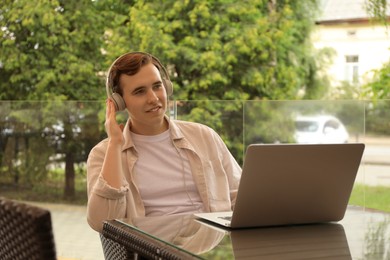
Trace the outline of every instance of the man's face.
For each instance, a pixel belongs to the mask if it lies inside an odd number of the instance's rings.
[[[126,104],[126,107],[129,112],[132,119],[132,129],[135,133],[142,134],[155,134],[155,131],[160,132],[160,128],[164,126],[164,117],[167,105],[167,97],[165,88],[163,85],[159,70],[151,63],[142,67],[138,73],[131,76],[123,74],[120,77],[120,85],[123,91],[123,98]]]

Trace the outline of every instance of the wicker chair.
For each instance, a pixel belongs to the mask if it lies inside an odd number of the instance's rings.
[[[183,251],[167,245],[167,244],[142,233],[134,234],[132,229],[124,224],[114,220],[108,220],[103,223],[103,229],[100,235],[104,254],[106,260],[127,260],[134,259],[138,260],[155,259],[173,260],[184,259],[198,259],[198,258]]]
[[[136,256],[138,255],[134,253],[130,250],[126,249],[126,247],[122,244],[118,242],[118,238],[120,240],[123,238],[115,233],[120,231],[116,229],[114,231],[113,228],[105,222],[103,226],[103,230],[101,234],[100,235],[104,256],[106,260],[124,260],[141,259],[143,258]]]
[[[56,259],[55,241],[52,230],[51,215],[49,211],[41,208],[15,201],[0,197],[0,258],[3,260],[21,260],[27,259],[32,260],[36,259],[39,260],[43,259],[47,260]]]
[[[100,234],[100,237],[102,245],[104,256],[106,260],[127,260],[136,259],[135,255],[132,253],[127,251],[123,245],[121,245],[117,242],[113,241],[113,240],[106,237],[102,234]]]

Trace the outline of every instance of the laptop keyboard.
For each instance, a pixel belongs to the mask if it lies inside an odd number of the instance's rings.
[[[231,221],[232,217],[233,216],[220,216],[222,217],[217,217],[224,220],[226,220]]]

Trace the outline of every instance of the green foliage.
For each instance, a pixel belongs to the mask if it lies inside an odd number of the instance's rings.
[[[55,152],[49,146],[41,134],[40,120],[36,120],[40,117],[40,102],[4,102],[2,108],[6,115],[2,120],[1,125],[1,129],[2,134],[0,139],[2,156],[0,157],[2,165],[1,173],[8,177],[14,184],[23,183],[30,185],[47,177],[46,167],[49,162],[49,157]]]
[[[385,63],[382,68],[371,71],[375,74],[374,75],[373,80],[369,83],[363,86],[363,97],[371,99],[375,101],[379,99],[390,99],[390,61]],[[368,13],[371,17],[374,22],[379,22],[385,25],[388,30],[388,19],[389,17],[388,12],[390,8],[390,2],[386,0],[366,0],[365,7]]]
[[[82,159],[85,160],[88,152],[85,148],[90,148],[92,138],[98,134],[85,136],[82,143],[79,139],[85,134],[91,134],[91,131],[83,131],[83,116],[78,109],[82,101],[73,109],[64,105],[59,101],[68,100],[75,100],[96,99],[103,96],[104,91],[101,73],[104,56],[102,50],[105,30],[104,17],[99,11],[100,1],[81,0],[77,1],[63,1],[59,0],[49,1],[42,0],[34,1],[21,0],[17,1],[4,0],[0,12],[0,46],[0,98],[14,100],[49,100],[48,107],[43,107],[37,122],[28,121],[38,119],[34,117],[22,116],[17,120],[38,131],[37,135],[45,138],[47,151],[54,150],[56,154],[60,153],[64,154],[66,177],[65,194],[74,196],[74,163]],[[14,110],[12,117],[17,116]]]
[[[180,1],[169,0],[160,2],[152,1],[136,1],[131,5],[122,4],[123,10],[117,19],[112,19],[111,28],[107,37],[107,56],[113,58],[124,52],[141,50],[155,54],[167,66],[174,84],[174,95],[176,100],[232,100],[273,99],[298,99],[301,92],[305,93],[304,98],[320,97],[326,88],[326,82],[317,73],[329,52],[314,53],[309,37],[317,10],[318,1],[275,1],[274,5],[269,1],[252,0],[246,1],[221,0],[215,1]],[[218,102],[207,102],[207,104],[197,104],[193,111],[187,111],[185,119],[204,123],[215,129],[222,137],[236,158],[241,161],[244,149],[243,138],[242,105],[222,113]],[[234,120],[238,114],[242,118]]]
[[[390,100],[378,100],[374,102],[368,102],[366,112],[366,132],[368,133],[380,135],[390,135]]]
[[[64,170],[60,168],[53,168],[47,172],[47,178],[39,181],[35,181],[33,185],[24,183],[20,185],[15,185],[8,180],[4,175],[0,175],[0,196],[2,196],[18,200],[31,201],[40,201],[56,203],[68,203],[82,205],[87,205],[86,176],[85,168],[78,167],[76,171],[75,186],[75,196],[67,198],[63,196]]]
[[[390,122],[386,119],[390,118],[390,102],[388,101],[390,98],[390,61],[381,68],[372,72],[374,72],[374,76],[372,81],[362,87],[363,91],[363,96],[373,101],[367,107],[367,131],[378,134],[383,135],[390,135]]]
[[[34,116],[17,109],[8,117],[19,122],[38,135],[44,136],[45,150],[60,154],[65,163],[66,186],[73,181],[75,163],[85,160],[90,148],[105,136],[102,122],[104,118],[104,105],[88,105],[84,100],[95,100],[105,97],[104,72],[117,56],[127,51],[147,51],[159,57],[169,70],[174,86],[175,100],[237,100],[231,103],[215,102],[200,103],[183,113],[186,119],[208,124],[220,134],[238,161],[243,161],[243,100],[315,98],[321,96],[326,88],[326,82],[317,73],[327,54],[314,53],[309,37],[317,10],[318,0],[299,1],[281,0],[276,1],[256,0],[239,1],[227,0],[140,1],[42,0],[35,1],[21,0],[3,0],[0,13],[0,99],[5,100],[40,100],[47,101]],[[268,114],[278,119],[277,129],[281,129],[282,118],[276,114]],[[29,139],[38,145],[40,139]],[[78,100],[74,103],[66,103],[65,100]],[[281,130],[285,139],[290,138]],[[270,133],[268,139],[275,138]]]
[[[104,30],[103,24],[104,20],[99,14],[93,1],[86,0],[76,1],[52,1],[4,0],[0,12],[0,24],[2,29],[0,33],[0,60],[1,64],[0,71],[0,98],[14,100],[44,100],[53,95],[62,95],[69,99],[97,99],[103,92],[101,88],[102,80],[96,75],[101,69],[103,56],[101,52]]]
[[[71,190],[69,197],[74,196],[74,165],[86,161],[90,149],[103,137],[99,128],[99,122],[96,112],[103,107],[99,102],[65,101],[60,97],[54,97],[48,102],[29,101],[11,102],[1,102],[2,110],[5,114],[0,125],[1,134],[0,139],[1,148],[0,153],[0,161],[2,165],[0,173],[7,177],[8,182],[18,185],[34,185],[48,178],[48,170],[57,164],[65,167],[65,177],[72,176],[70,184],[64,187]]]
[[[247,101],[245,108],[245,144],[248,145],[252,143],[280,143],[278,142],[287,143],[294,142],[293,135],[295,128],[294,122],[291,113],[285,110],[282,103],[275,101],[264,102],[254,101]]]
[[[363,86],[364,96],[370,98],[374,100],[383,99],[390,99],[390,60],[389,62],[385,64],[382,68],[375,70],[373,70],[374,75],[373,80],[369,83]]]
[[[206,124],[212,128],[221,136],[225,143],[229,148],[231,152],[239,163],[242,164],[243,160],[243,133],[244,127],[243,116],[243,106],[241,101],[224,101],[202,100],[200,101],[188,101],[186,102],[178,101],[176,112],[178,119]]]
[[[130,7],[128,17],[113,21],[111,34],[108,38],[110,42],[125,43],[120,51],[142,50],[150,52],[161,58],[164,64],[168,64],[175,86],[176,99],[189,100],[207,99],[214,100],[236,99],[241,100],[258,98],[279,99],[295,99],[299,91],[307,87],[314,89],[313,74],[315,70],[308,37],[312,27],[318,1],[276,1],[274,6],[267,1],[252,0],[248,1],[231,1],[227,0],[211,1],[177,1],[171,0],[162,2],[148,1],[137,1]],[[107,46],[107,52],[118,54],[119,46]]]
[[[365,239],[364,258],[367,259],[390,259],[390,251],[388,247],[390,241],[387,230],[390,228],[390,221],[388,218],[384,220],[377,223],[370,223],[368,231],[365,235]]]
[[[389,4],[387,0],[366,0],[365,3],[365,8],[367,12],[371,15],[371,19],[375,21],[379,21],[387,26],[388,24],[388,11],[390,8],[390,1]]]

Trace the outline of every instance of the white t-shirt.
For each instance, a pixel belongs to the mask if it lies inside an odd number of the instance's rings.
[[[169,131],[165,131],[164,133],[153,136],[147,136],[131,133],[132,138],[139,156],[138,160],[135,165],[135,179],[143,201],[146,212],[146,216],[155,216],[171,214],[197,212],[203,211],[203,205],[198,191],[194,182],[187,156],[173,145],[169,135]]]

